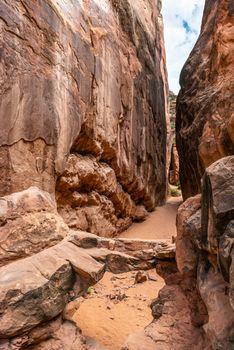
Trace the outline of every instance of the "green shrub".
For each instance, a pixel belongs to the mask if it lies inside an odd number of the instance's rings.
[[[170,191],[172,197],[177,197],[181,195],[179,190],[177,189],[179,188],[172,187],[171,186]]]
[[[177,188],[180,189],[181,189],[181,185],[179,179],[176,183]]]
[[[87,294],[91,294],[93,290],[92,287],[88,287],[86,291]]]

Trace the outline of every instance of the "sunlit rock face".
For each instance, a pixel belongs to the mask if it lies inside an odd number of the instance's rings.
[[[150,0],[124,1],[107,0],[97,1],[64,0],[16,1],[5,0],[0,5],[1,14],[0,87],[0,172],[1,180],[0,195],[4,196],[36,185],[43,190],[54,193],[57,182],[57,193],[58,205],[62,214],[70,210],[71,214],[65,216],[68,225],[93,231],[103,230],[98,225],[86,223],[90,216],[85,206],[94,207],[94,212],[99,212],[101,207],[103,213],[100,217],[107,226],[109,234],[113,234],[129,225],[139,211],[150,210],[164,201],[166,189],[166,117],[167,83],[165,71],[165,61],[160,2]],[[70,171],[72,162],[75,168],[83,156],[83,164],[89,157],[102,172],[103,167],[112,173],[117,191],[116,197],[121,193],[123,207],[126,200],[129,204],[128,214],[120,209],[107,190],[99,192],[100,185],[94,182],[91,173],[89,185],[82,186],[80,178]],[[78,203],[70,197],[77,197],[78,193],[88,195],[88,203]],[[98,192],[93,205],[93,191]],[[83,218],[82,210],[87,212]]]
[[[200,190],[201,186],[200,181],[205,169],[215,161],[225,156],[233,154],[234,150],[234,101],[233,97],[234,85],[233,73],[234,67],[234,5],[232,0],[207,0],[205,6],[200,36],[183,69],[180,77],[181,89],[177,102],[177,146],[180,158],[180,177],[184,199],[197,194]]]

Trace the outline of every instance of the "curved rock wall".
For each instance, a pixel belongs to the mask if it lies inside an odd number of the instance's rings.
[[[200,180],[206,167],[207,167],[220,158],[234,153],[234,101],[233,97],[234,85],[233,73],[234,67],[234,8],[233,1],[229,0],[207,0],[205,6],[200,36],[183,69],[180,78],[181,90],[178,97],[177,104],[177,146],[180,158],[180,177],[182,189],[184,199],[195,195],[201,191],[201,185]]]
[[[166,192],[166,118],[167,84],[160,3],[149,0],[126,1],[104,0],[76,1],[70,2],[47,0],[34,1],[17,0],[12,7],[12,0],[3,0],[0,6],[1,45],[0,56],[1,61],[0,108],[0,175],[2,180],[0,195],[6,195],[23,190],[31,186],[36,186],[53,194],[56,187],[59,210],[69,226],[86,229],[96,233],[104,228],[91,223],[90,206],[94,213],[102,211],[101,219],[107,227],[107,234],[112,235],[129,225],[134,218],[144,216],[144,206],[148,211],[164,201]],[[80,178],[76,180],[69,164],[73,163],[73,169],[80,166],[79,162],[86,163],[88,169],[91,161],[102,171],[103,167],[109,171],[115,179],[115,187],[123,198],[120,206],[105,192],[98,190],[102,183],[93,183],[92,170],[88,180],[89,184],[82,186]],[[121,210],[127,200],[130,206],[127,213]],[[88,197],[88,204],[72,198]],[[93,203],[93,191],[98,192]]]

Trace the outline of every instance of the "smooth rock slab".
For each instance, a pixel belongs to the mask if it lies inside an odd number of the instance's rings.
[[[96,261],[90,254],[83,249],[78,248],[73,244],[64,240],[62,243],[55,246],[51,250],[55,255],[61,258],[69,261],[72,266],[73,270],[80,276],[82,280],[86,281],[89,284],[94,284],[98,282],[103,276],[105,270],[105,266]]]
[[[113,239],[104,238],[97,236],[93,234],[81,231],[71,231],[71,233],[66,239],[71,242],[82,248],[86,249],[95,248],[105,248],[109,250],[124,253],[133,257],[140,260],[144,261],[155,259],[175,259],[175,245],[168,240],[147,240],[120,238]]]
[[[48,249],[29,258],[12,263],[0,269],[0,283],[1,287],[0,296],[0,338],[12,337],[22,333],[28,331],[37,325],[53,318],[62,312],[66,304],[69,300],[69,294],[72,290],[75,280],[75,271],[79,276],[79,278],[88,284],[97,282],[102,276],[104,272],[104,266],[93,259],[86,253],[71,243],[65,241],[58,245]]]

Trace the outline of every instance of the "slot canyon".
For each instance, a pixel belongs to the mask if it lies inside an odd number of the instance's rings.
[[[177,95],[169,86],[162,11],[163,0],[0,0],[0,297],[0,350],[234,350],[234,0],[205,0],[200,33],[195,44],[180,73],[180,90]]]

